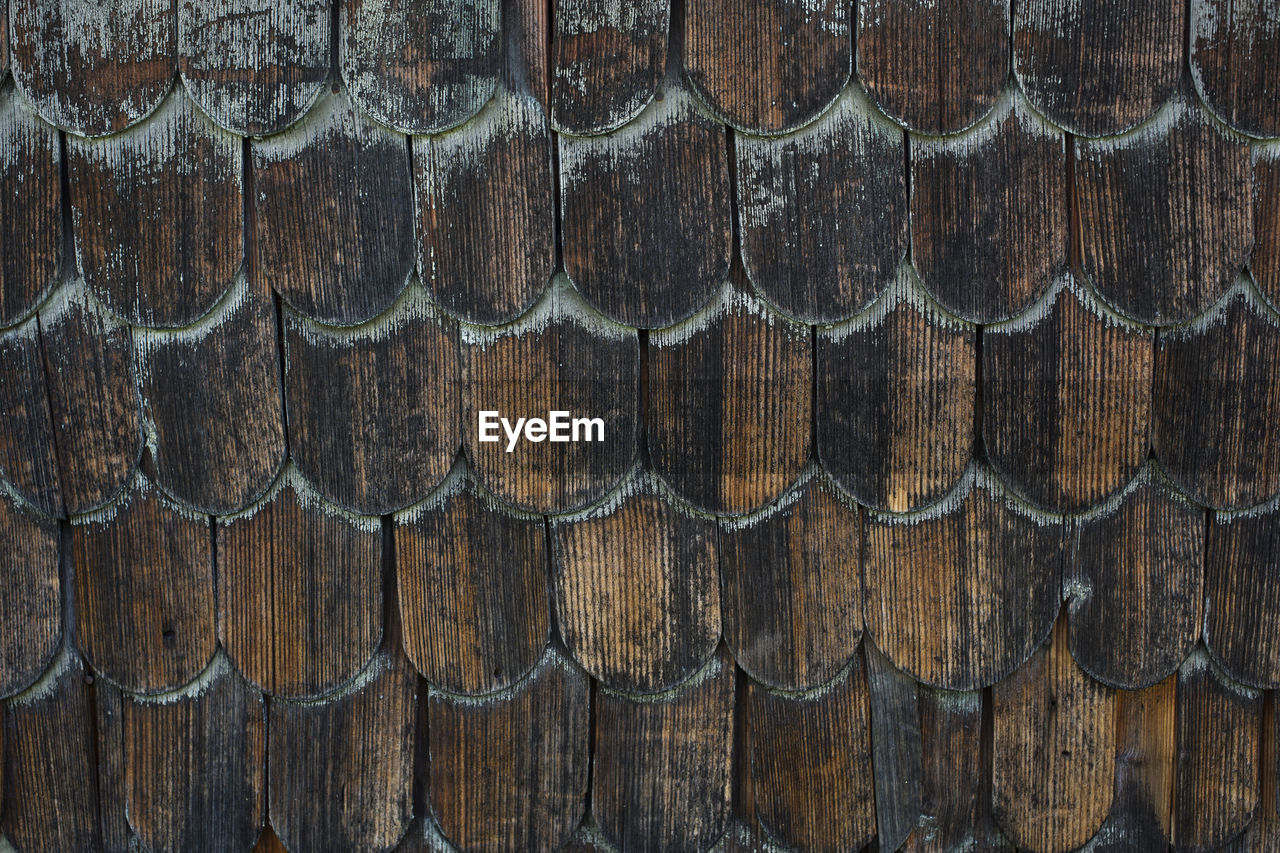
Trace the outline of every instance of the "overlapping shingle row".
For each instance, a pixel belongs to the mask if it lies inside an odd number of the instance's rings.
[[[1280,483],[1280,158],[1280,23],[1265,0],[1104,3],[870,0],[559,2],[140,0],[9,0],[0,97],[0,547],[0,691],[6,698],[0,830],[17,849],[292,850],[962,850],[1269,849],[1280,837],[1272,691],[1280,686],[1280,584],[1275,579]],[[534,418],[556,409],[604,419],[603,443],[479,442],[479,411]]]

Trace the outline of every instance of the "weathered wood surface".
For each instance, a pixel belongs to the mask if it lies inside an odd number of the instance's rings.
[[[34,510],[5,487],[0,485],[0,624],[9,627],[0,636],[0,696],[9,696],[30,686],[48,667],[58,647],[63,631],[61,591],[59,532],[56,523]]]
[[[898,850],[907,844],[923,815],[923,766],[920,687],[913,678],[895,667],[868,637],[863,644],[869,694],[872,776],[875,807],[875,827],[878,849],[884,853]]]
[[[848,0],[790,0],[762,5],[746,0],[689,0],[685,8],[684,74],[690,85],[716,114],[738,130],[756,133],[778,133],[792,130],[813,119],[834,101],[852,72],[852,19],[855,13]]]
[[[382,535],[378,520],[348,515],[329,505],[302,482],[295,469],[287,468],[275,490],[243,514],[218,521],[217,537],[218,638],[240,672],[263,691],[287,697],[312,697],[324,694],[355,677],[373,656],[382,635]]]
[[[854,655],[861,635],[862,595],[859,567],[861,519],[858,508],[821,475],[813,471],[782,498],[758,514],[720,523],[719,544],[724,637],[740,667],[765,686],[788,690],[811,689],[834,678]]]
[[[66,647],[36,684],[6,704],[4,735],[5,785],[5,809],[0,828],[17,850],[100,850],[104,846],[99,820],[99,792],[96,778],[93,712],[86,672],[77,654]]]
[[[1256,687],[1273,689],[1280,685],[1280,571],[1276,568],[1280,555],[1280,507],[1273,505],[1240,514],[1217,513],[1208,526],[1208,544],[1205,553],[1205,598],[1208,603],[1205,614],[1204,639],[1209,652],[1232,678]]]
[[[412,815],[417,703],[427,699],[418,695],[418,682],[404,656],[394,650],[379,653],[350,685],[321,702],[272,701],[268,716],[268,807],[273,827],[286,848],[295,853],[389,850],[406,834]]]
[[[548,581],[549,564],[543,519],[511,512],[478,489],[466,474],[460,473],[425,504],[396,516],[395,559],[400,616],[403,624],[405,650],[418,671],[432,684],[457,694],[481,694],[510,687],[533,669],[550,637]]]
[[[150,447],[158,483],[167,493],[193,509],[213,515],[241,511],[266,491],[285,458],[285,432],[275,308],[270,300],[240,280],[219,307],[194,326],[179,331],[134,331],[134,348],[143,403],[150,428]]]
[[[598,0],[561,0],[554,5],[551,53],[553,57],[550,88],[552,122],[558,131],[580,135],[606,133],[625,125],[645,108],[657,93],[666,63],[671,9],[669,0],[643,0],[627,3],[611,3]]]
[[[1250,270],[1261,291],[1273,307],[1280,306],[1280,145],[1264,146],[1254,146],[1253,197],[1254,201],[1253,222],[1255,231]]]
[[[1072,512],[1096,505],[1118,491],[1134,477],[1149,451],[1154,333],[1116,316],[1069,276],[1059,280],[1033,311],[1005,324],[989,326],[983,330],[983,441],[992,467],[1012,489],[1033,504],[1051,511]]]
[[[371,323],[352,330],[327,330],[289,312],[285,325],[285,383],[291,457],[299,469],[323,496],[350,511],[371,515],[393,512],[427,496],[447,475],[462,445],[460,364],[456,326],[433,310],[422,290],[413,285],[392,310]]]
[[[59,468],[45,374],[39,320],[33,316],[21,325],[0,335],[0,361],[5,365],[0,374],[0,468],[6,481],[26,500],[48,515],[61,517],[65,512],[59,480]]]
[[[1159,325],[1185,322],[1202,313],[1226,292],[1248,260],[1253,239],[1251,158],[1248,144],[1223,132],[1187,93],[1180,93],[1144,129],[1113,140],[1076,141],[1074,176],[1085,274],[1103,297],[1121,313],[1140,322]]]
[[[552,523],[553,579],[558,628],[574,658],[592,675],[614,689],[649,692],[670,689],[700,669],[713,654],[721,633],[721,604],[716,523],[713,519],[691,515],[674,505],[650,473],[639,470],[601,504]]]
[[[353,106],[345,91],[336,86],[302,122],[287,132],[252,144],[256,251],[261,276],[295,309],[316,322],[352,326],[369,320],[388,309],[407,284],[414,262],[412,188],[408,146],[403,136],[372,122]]]
[[[249,849],[260,835],[265,817],[266,717],[262,696],[235,673],[224,656],[218,656],[196,682],[181,691],[150,699],[126,698],[123,704],[125,771],[125,799],[129,822],[143,843],[153,850],[182,850],[194,853]]]
[[[1204,510],[1187,500],[1158,473],[1151,462],[1115,500],[1072,523],[1071,547],[1063,573],[1063,597],[1069,605],[1071,654],[1087,673],[1109,685],[1131,689],[1145,688],[1174,674],[1201,634],[1205,528]]]
[[[778,138],[735,136],[737,196],[742,260],[748,276],[760,293],[784,312],[805,322],[826,323],[843,320],[862,310],[888,286],[906,252],[908,239],[907,199],[901,131],[882,117],[854,87],[849,87],[830,111],[812,124],[792,134]]]
[[[1207,851],[1216,849],[1244,831],[1259,807],[1260,745],[1263,700],[1261,693],[1229,681],[1217,669],[1201,649],[1187,659],[1178,674],[1177,759],[1175,764],[1173,839],[1176,851]]]
[[[207,666],[217,646],[212,539],[209,520],[172,505],[141,473],[118,499],[99,512],[71,519],[71,562],[75,574],[76,642],[95,670],[130,691],[151,694],[174,690],[195,678]]]
[[[216,122],[231,132],[247,136],[259,136],[281,131],[298,120],[320,97],[330,71],[330,3],[326,0],[179,0],[177,4],[178,62],[184,84],[201,108]]]
[[[580,822],[586,806],[590,768],[589,678],[555,651],[549,651],[536,669],[507,692],[475,699],[453,697],[433,690],[430,697],[431,811],[445,837],[463,850],[501,850],[543,853],[560,849]]]
[[[176,22],[172,0],[11,0],[9,5],[12,72],[17,85],[45,120],[75,134],[98,136],[122,130],[153,111],[170,88],[176,69]]]
[[[1013,4],[1013,68],[1019,84],[1040,111],[1070,133],[1086,136],[1114,134],[1132,128],[1150,116],[1172,94],[1181,75],[1184,41],[1185,6],[1176,0],[1029,0]]]
[[[867,313],[841,325],[819,330],[815,336],[818,414],[816,420],[817,456],[831,476],[865,506],[904,513],[942,499],[959,481],[972,456],[974,440],[974,410],[978,375],[977,330],[940,310],[920,288],[919,280],[904,266],[894,284]]]
[[[624,850],[642,853],[695,853],[706,850],[726,832],[730,815],[732,739],[734,727],[734,665],[722,650],[692,679],[667,693],[649,697],[630,696],[603,688],[596,693],[596,717],[592,780],[592,813],[608,841]]]
[[[978,122],[995,104],[1009,77],[1008,33],[1010,9],[1008,0],[945,0],[936,4],[914,0],[862,0],[859,8],[856,67],[871,96],[890,117],[914,131],[935,135],[960,131]]]
[[[111,316],[90,294],[82,281],[66,282],[57,296],[39,310],[39,324],[44,356],[48,395],[64,507],[69,514],[86,512],[107,503],[125,486],[136,467],[143,445],[142,424],[129,327]]]
[[[1271,428],[1280,418],[1280,326],[1246,283],[1212,311],[1185,328],[1161,334],[1156,349],[1152,445],[1162,468],[1183,491],[1199,502],[1220,510],[1255,506],[1280,492],[1280,432]]]
[[[761,508],[781,495],[798,478],[810,456],[813,397],[813,367],[810,329],[777,314],[751,292],[739,273],[704,312],[683,324],[649,335],[649,407],[647,426],[648,449],[656,472],[683,499],[702,509],[720,514],[742,514]]]
[[[667,326],[690,317],[710,300],[728,272],[732,249],[732,200],[725,130],[702,111],[690,94],[673,81],[667,81],[659,97],[636,120],[610,135],[586,138],[561,137],[559,141],[564,267],[575,286],[600,312],[621,323],[643,327]]]
[[[986,851],[1013,851],[1013,846],[1000,834],[992,814],[991,779],[986,762],[991,746],[983,732],[983,698],[980,692],[957,692],[921,687],[918,700],[922,763],[920,821],[902,849],[908,853],[943,853],[968,848]]]
[[[1047,645],[1036,652],[1023,666],[993,688],[993,810],[996,818],[1017,847],[1054,853],[1076,850],[1095,834],[1111,807],[1116,754],[1115,691],[1097,682],[1079,668],[1069,652],[1068,621],[1060,617]]]
[[[98,818],[102,840],[102,849],[110,851],[127,851],[138,847],[137,835],[130,829],[126,809],[126,776],[124,750],[124,692],[107,679],[97,678],[86,672],[84,681],[88,695],[88,715],[93,729],[99,813]]]
[[[208,312],[230,285],[243,260],[241,140],[208,121],[179,86],[144,123],[102,140],[68,139],[68,172],[77,264],[88,286],[113,312],[143,326],[186,327]]]
[[[417,263],[424,284],[443,308],[469,322],[490,324],[510,322],[526,311],[546,287],[556,262],[555,186],[552,165],[552,139],[543,110],[531,96],[514,94],[502,87],[475,119],[449,133],[413,139]]]
[[[1280,106],[1275,95],[1280,89],[1280,28],[1280,9],[1273,0],[1192,0],[1189,39],[1191,73],[1197,90],[1209,108],[1224,121],[1239,131],[1261,137],[1280,137]]]
[[[777,693],[752,682],[748,688],[745,705],[737,710],[750,716],[750,758],[755,805],[760,822],[769,835],[788,847],[815,851],[860,850],[876,834],[876,822],[867,677],[861,658],[856,655],[843,672],[827,684],[806,693]]]
[[[62,193],[60,179],[61,157],[57,131],[37,116],[13,88],[0,88],[0,244],[6,248],[0,259],[0,327],[16,324],[33,312],[37,305],[57,283],[62,261],[63,242],[61,213]]]
[[[564,280],[556,281],[531,312],[513,325],[496,329],[462,328],[463,422],[467,456],[478,482],[503,500],[523,510],[553,513],[576,510],[599,499],[623,478],[635,459],[638,424],[639,344],[636,332],[603,319],[583,301]],[[553,443],[519,440],[508,454],[508,441],[499,428],[499,441],[479,442],[479,411],[498,411],[514,425],[519,418],[548,418],[548,411],[569,411],[571,418],[602,418],[604,440]]]
[[[406,133],[435,133],[463,122],[477,112],[491,96],[498,82],[501,41],[499,34],[502,0],[342,0],[340,8],[341,73],[355,103],[377,121]]]
[[[1018,505],[993,482],[990,474],[975,466],[946,500],[918,514],[903,516],[868,516],[864,562],[865,629],[893,663],[927,684],[955,690],[971,690],[991,685],[1025,661],[1048,633],[1058,608],[1062,543],[1059,522]]]
[[[948,310],[972,322],[991,323],[1017,316],[1034,303],[1067,268],[1068,220],[1065,141],[1063,135],[1048,125],[1033,112],[1020,94],[1005,95],[979,126],[953,138],[911,140],[911,203],[912,259],[927,290]]]
[[[1174,782],[1177,747],[1176,737],[1177,677],[1172,676],[1141,690],[1116,692],[1116,761],[1114,794],[1110,813],[1088,848],[1091,853],[1126,853],[1133,850],[1168,850],[1172,835]]]

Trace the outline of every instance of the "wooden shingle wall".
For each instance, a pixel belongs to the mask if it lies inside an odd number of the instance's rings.
[[[1280,850],[1280,2],[1259,0],[7,0],[0,11],[0,848],[24,851],[970,851]],[[603,420],[605,442],[480,442],[480,412],[536,418],[555,408]]]

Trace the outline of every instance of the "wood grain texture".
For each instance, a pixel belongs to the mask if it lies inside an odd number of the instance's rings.
[[[860,850],[876,832],[867,676],[860,657],[855,656],[843,673],[816,690],[800,694],[772,692],[752,681],[749,685],[745,711],[750,716],[750,758],[755,806],[760,822],[770,836],[787,846],[810,851]]]
[[[852,68],[852,8],[848,0],[790,0],[762,5],[746,0],[690,0],[685,7],[683,72],[690,85],[720,118],[741,131],[759,133],[781,133],[806,124],[832,103],[849,78]]]
[[[73,518],[71,540],[78,646],[95,670],[131,692],[152,694],[171,691],[195,678],[207,666],[217,646],[212,541],[208,519],[173,506],[140,473],[117,501],[97,513]]]
[[[1097,682],[1079,668],[1069,652],[1068,621],[1059,618],[1048,645],[1040,649],[1011,676],[996,684],[992,692],[994,730],[993,811],[1008,836],[1021,848],[1056,853],[1075,850],[1094,835],[1110,810],[1115,762],[1115,691]]]
[[[817,473],[807,476],[777,502],[756,515],[721,523],[719,543],[725,639],[740,666],[762,685],[785,690],[812,689],[836,676],[855,653],[861,635],[860,510]]]
[[[342,0],[340,11],[341,48],[339,69],[354,101],[375,120],[405,133],[435,133],[465,121],[477,112],[491,96],[499,79],[501,0]]]
[[[433,690],[430,697],[430,809],[444,835],[462,850],[552,852],[565,843],[578,824],[585,809],[590,767],[589,678],[556,652],[550,650],[530,676],[503,694],[477,699],[453,697]]]
[[[126,804],[129,821],[141,841],[151,850],[180,850],[199,853],[250,849],[261,832],[265,816],[266,716],[262,696],[237,675],[223,656],[219,656],[199,679],[186,689],[154,699],[126,698],[123,705]]]
[[[431,308],[424,292],[414,286],[395,307],[377,320],[355,330],[330,331],[289,313],[285,326],[285,381],[291,457],[310,483],[329,500],[350,511],[371,515],[393,512],[425,497],[445,478],[462,444],[457,328]]]
[[[1160,335],[1156,353],[1152,443],[1162,468],[1181,489],[1197,501],[1217,509],[1236,509],[1261,503],[1280,491],[1280,435],[1269,428],[1280,415],[1280,327],[1247,285],[1188,328]]]
[[[556,263],[554,190],[551,148],[553,144],[543,110],[532,97],[513,94],[502,87],[474,120],[453,131],[435,136],[413,138],[417,264],[425,286],[445,309],[469,322],[492,324],[512,321],[529,308],[546,286]]]
[[[726,832],[730,811],[732,734],[734,726],[734,666],[722,650],[699,673],[676,689],[653,697],[634,697],[602,688],[596,695],[596,720],[592,780],[592,813],[609,842],[628,851],[643,853],[695,853],[706,850]]]
[[[863,645],[869,693],[872,773],[877,844],[880,851],[895,851],[907,844],[922,815],[923,762],[919,701],[920,687],[911,676],[894,667],[869,638]]]
[[[983,700],[981,693],[944,691],[922,686],[919,692],[918,707],[922,765],[919,823],[902,848],[905,853],[945,853],[966,849],[1011,853],[1015,848],[1000,833],[992,814],[990,777],[984,769],[982,724]]]
[[[1137,133],[1114,140],[1076,141],[1075,185],[1083,246],[1082,269],[1101,295],[1121,313],[1140,322],[1159,325],[1184,322],[1201,313],[1226,292],[1249,258],[1253,235],[1250,154],[1245,142],[1226,136],[1188,95],[1181,94],[1162,110],[1156,119]]]
[[[655,96],[661,81],[666,60],[670,12],[670,0],[645,0],[623,5],[594,0],[562,0],[554,5],[551,54],[553,58],[550,89],[552,123],[561,132],[583,135],[612,132],[636,117]]]
[[[701,509],[720,514],[742,514],[758,509],[777,498],[797,479],[810,455],[813,399],[813,365],[809,329],[779,315],[758,299],[737,275],[705,312],[683,325],[649,335],[649,408],[647,440],[655,471],[682,498]]]
[[[139,325],[173,327],[188,326],[212,309],[242,265],[243,251],[241,140],[208,121],[179,86],[147,120],[126,131],[100,140],[68,139],[69,188],[78,268],[92,292],[114,312]]]
[[[905,266],[894,284],[867,313],[843,325],[819,330],[815,335],[818,409],[816,428],[817,456],[830,475],[864,505],[893,512],[911,511],[940,499],[958,483],[972,454],[978,353],[976,328],[944,314],[920,289],[919,280]]]
[[[1259,146],[1254,146],[1253,196],[1254,202],[1253,221],[1255,232],[1250,270],[1259,288],[1273,307],[1280,306],[1280,146]]]
[[[9,696],[30,686],[49,665],[58,647],[63,631],[61,593],[59,531],[55,522],[34,510],[4,486],[0,486],[0,556],[0,570],[7,581],[0,585],[0,624],[11,627],[0,635],[0,696]]]
[[[85,690],[88,695],[87,715],[93,727],[94,745],[93,761],[95,765],[99,812],[98,821],[101,829],[102,849],[110,851],[125,851],[138,848],[139,842],[129,826],[126,811],[123,712],[125,694],[108,680],[94,677],[86,671],[84,678]]]
[[[1063,591],[1070,608],[1072,655],[1085,671],[1106,684],[1130,689],[1145,688],[1173,674],[1195,644],[1201,629],[1205,527],[1203,511],[1182,496],[1148,464],[1121,496],[1073,523],[1072,545],[1064,568]]]
[[[98,136],[122,130],[154,110],[169,90],[176,68],[176,31],[172,0],[122,0],[106,3],[95,0],[11,0],[9,5],[12,72],[18,87],[46,121],[79,135]]]
[[[670,689],[700,669],[714,653],[722,626],[716,523],[711,519],[690,515],[675,506],[648,472],[639,471],[604,502],[577,515],[552,521],[553,579],[558,628],[573,657],[592,675],[614,689],[648,692]]]
[[[1201,649],[1188,658],[1178,673],[1177,748],[1174,783],[1174,849],[1178,851],[1212,851],[1243,832],[1258,807],[1260,770],[1258,766],[1262,695],[1227,680],[1214,666]]]
[[[855,87],[849,87],[830,112],[800,131],[778,138],[739,136],[735,138],[737,200],[744,267],[755,288],[782,311],[805,322],[826,323],[843,320],[862,310],[888,285],[906,252],[908,239],[907,200],[901,131],[883,119]]]
[[[670,80],[656,99],[637,119],[613,134],[590,138],[561,137],[559,141],[564,267],[575,286],[599,311],[618,322],[641,327],[664,327],[687,318],[708,303],[728,271],[732,249],[732,197],[728,169],[726,136],[722,126],[705,115],[688,92]]]
[[[293,853],[391,850],[407,831],[412,815],[413,763],[418,680],[398,649],[377,655],[354,683],[338,693],[319,702],[272,701],[268,715],[268,800],[272,824],[282,843]]]
[[[637,333],[601,319],[562,279],[554,283],[535,308],[514,325],[493,330],[463,327],[463,425],[467,456],[478,482],[503,500],[522,510],[553,513],[578,509],[600,498],[623,478],[635,459],[638,422],[639,345]],[[507,438],[491,442],[479,442],[479,411],[498,411],[514,425],[519,418],[548,418],[549,411],[568,411],[571,418],[601,418],[604,423],[602,440],[572,442],[518,441],[509,454]]]
[[[177,5],[179,67],[183,82],[194,99],[215,122],[234,133],[246,136],[259,136],[278,132],[297,121],[322,94],[330,68],[330,5],[328,0],[180,0]]]
[[[1072,512],[1096,505],[1121,489],[1136,473],[1149,451],[1154,333],[1115,316],[1069,276],[1058,282],[1033,312],[1004,324],[983,329],[983,439],[991,466],[1014,491],[1034,505],[1051,511]]]
[[[1241,132],[1260,137],[1280,137],[1280,107],[1274,95],[1280,88],[1280,12],[1273,0],[1195,0],[1191,4],[1189,43],[1191,73],[1197,90],[1209,108],[1224,121]]]
[[[261,276],[297,311],[320,323],[355,326],[385,311],[405,287],[414,263],[412,228],[412,189],[408,147],[402,136],[374,123],[353,107],[345,91],[335,86],[304,121],[284,134],[252,143],[256,247]]]
[[[371,659],[382,635],[382,536],[377,519],[350,516],[329,505],[303,484],[295,470],[289,467],[273,492],[245,513],[220,521],[217,533],[218,563],[218,637],[238,670],[263,691],[287,697],[309,697],[323,694],[352,679]]]
[[[907,516],[869,515],[864,569],[865,629],[893,663],[925,683],[953,690],[971,690],[991,685],[1027,659],[1048,633],[1058,607],[1062,543],[1059,524],[1050,517],[1031,513],[997,487],[987,472],[974,466],[946,500],[921,513]]]
[[[134,332],[134,346],[141,390],[150,430],[150,449],[161,489],[193,509],[213,515],[241,511],[266,490],[285,459],[285,437],[274,304],[240,280],[222,304],[196,325],[180,331]]]
[[[64,507],[69,514],[82,513],[104,505],[125,486],[136,467],[144,443],[129,327],[115,319],[90,295],[82,281],[65,283],[60,294],[41,308],[39,315],[49,401]]]
[[[472,695],[508,688],[534,668],[550,637],[548,579],[549,563],[543,519],[510,512],[459,475],[423,506],[410,509],[396,518],[395,543],[399,609],[404,631],[403,646],[417,670],[434,685],[451,692]]]
[[[1205,552],[1205,594],[1206,602],[1204,637],[1208,651],[1233,679],[1260,688],[1280,687],[1280,579],[1277,575],[1277,562],[1280,557],[1280,507],[1273,505],[1241,514],[1215,513],[1208,528],[1208,544]]]
[[[1174,777],[1177,747],[1176,740],[1177,678],[1172,676],[1141,690],[1121,690],[1116,693],[1116,759],[1114,795],[1110,813],[1087,849],[1092,853],[1125,853],[1132,850],[1168,850],[1172,836]]]
[[[12,87],[0,89],[0,243],[6,248],[0,263],[0,326],[14,325],[32,313],[37,305],[56,284],[62,261],[61,185],[60,180],[61,155],[57,131],[38,117]]]
[[[1172,0],[1031,0],[1013,5],[1013,68],[1018,82],[1038,110],[1070,133],[1086,136],[1113,134],[1132,128],[1150,116],[1173,93],[1182,71],[1185,13],[1183,4]]]
[[[5,783],[5,812],[0,827],[9,841],[19,850],[102,850],[103,838],[99,822],[99,794],[94,763],[95,743],[85,669],[76,654],[65,647],[48,671],[35,685],[6,704],[4,737]]]
[[[1065,138],[1034,114],[1020,94],[1005,95],[981,125],[955,138],[911,140],[911,196],[912,258],[926,289],[951,312],[976,323],[999,322],[1018,315],[1034,303],[1067,268],[1068,233]]]
[[[927,3],[916,0],[863,0],[860,5],[856,65],[859,77],[876,103],[894,120],[912,130],[933,135],[958,132],[976,123],[994,106],[1009,77],[1008,37],[1010,9],[1008,0],[947,0],[941,3]]]
[[[64,506],[59,481],[59,468],[45,375],[39,321],[33,317],[21,325],[0,335],[0,362],[5,366],[0,372],[0,469],[6,482],[24,499],[48,515],[63,516]]]
[[[7,73],[9,64],[8,33],[8,14],[7,3],[4,7],[0,7],[0,75]]]
[[[528,0],[504,0],[501,36],[504,41],[500,83],[507,90],[529,95],[534,98],[545,113],[549,113],[551,76],[550,67],[552,48],[552,32],[554,11],[549,4]]]

